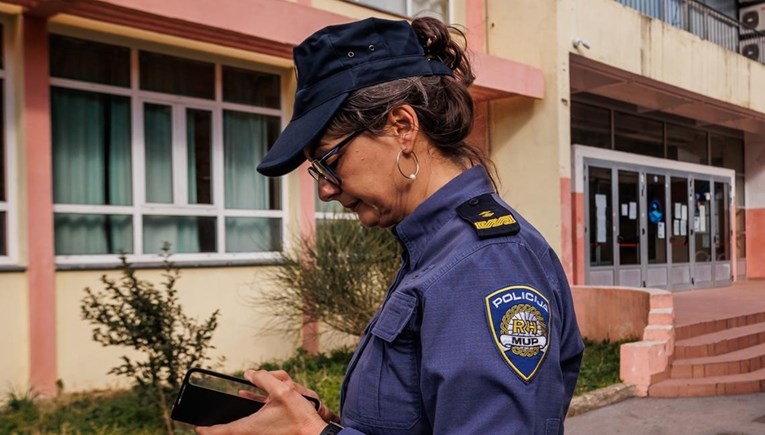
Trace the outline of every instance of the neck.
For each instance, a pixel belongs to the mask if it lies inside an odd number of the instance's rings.
[[[442,157],[430,155],[427,161],[421,162],[422,169],[419,176],[412,182],[407,209],[407,215],[414,211],[418,206],[450,181],[467,170]]]

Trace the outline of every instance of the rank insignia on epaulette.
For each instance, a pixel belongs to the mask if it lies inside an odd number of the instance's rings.
[[[485,194],[473,198],[465,202],[457,207],[457,212],[461,218],[472,225],[480,239],[517,234],[520,230],[520,225],[510,211],[505,207],[496,201],[491,194]]]
[[[502,357],[514,372],[525,382],[530,382],[537,373],[550,347],[551,314],[549,300],[533,287],[519,285],[506,287],[493,292],[485,297],[486,311],[492,338]]]

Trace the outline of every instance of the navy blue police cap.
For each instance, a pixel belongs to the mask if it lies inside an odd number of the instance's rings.
[[[406,21],[397,21],[370,18],[363,20],[341,25],[330,26],[318,31],[294,48],[293,52],[297,73],[297,88],[292,119],[256,169],[265,176],[281,176],[297,168],[305,159],[303,149],[319,138],[333,117],[352,91],[376,84],[413,76],[452,75],[451,69],[437,59],[428,58],[411,25]]]

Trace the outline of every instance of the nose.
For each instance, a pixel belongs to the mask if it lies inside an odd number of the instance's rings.
[[[341,191],[340,187],[322,178],[317,182],[317,190],[319,198],[323,201],[326,202],[332,201]]]

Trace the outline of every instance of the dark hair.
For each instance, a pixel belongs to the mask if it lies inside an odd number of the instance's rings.
[[[462,31],[431,17],[422,17],[414,20],[411,24],[428,57],[439,60],[452,69],[454,76],[419,76],[395,80],[355,90],[335,115],[324,133],[332,137],[340,137],[364,128],[373,134],[384,135],[388,112],[404,104],[412,106],[418,115],[420,132],[426,136],[442,155],[465,168],[480,164],[488,170],[496,189],[495,168],[482,151],[465,141],[472,129],[474,118],[474,104],[467,87],[475,80],[466,52],[465,36]]]

